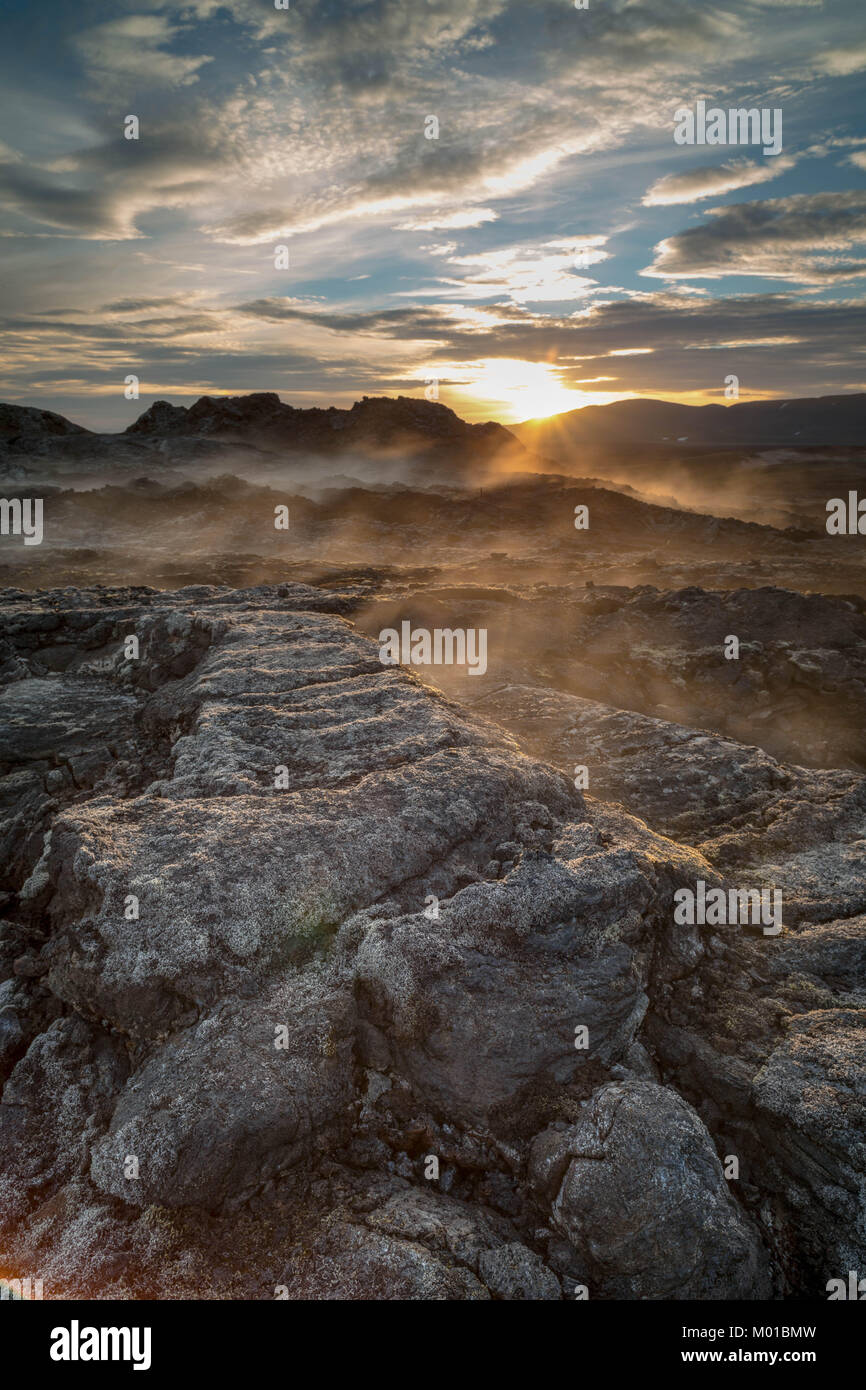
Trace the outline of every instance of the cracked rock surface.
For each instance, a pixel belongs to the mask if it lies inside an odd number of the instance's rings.
[[[756,748],[566,695],[509,686],[468,711],[401,669],[381,666],[376,645],[351,625],[340,593],[289,583],[243,590],[64,590],[0,595],[0,647],[6,716],[0,764],[0,834],[5,853],[0,958],[0,1264],[37,1270],[55,1296],[562,1300],[584,1286],[590,1298],[744,1298],[819,1296],[827,1279],[866,1262],[864,1217],[862,779],[782,764]],[[746,884],[771,872],[785,893],[785,929],[775,938],[745,926],[675,925],[672,896],[679,886]],[[603,770],[584,797],[572,783],[574,729]],[[530,699],[543,702],[547,762],[521,729]],[[668,759],[675,771],[662,784],[646,767]]]

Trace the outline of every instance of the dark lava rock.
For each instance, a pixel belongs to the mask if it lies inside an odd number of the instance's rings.
[[[89,1296],[558,1300],[583,1281],[594,1298],[719,1298],[818,1293],[827,1274],[864,1266],[860,933],[846,905],[831,924],[769,938],[740,929],[675,924],[673,892],[700,879],[720,885],[748,848],[718,847],[725,825],[713,806],[702,824],[696,785],[683,777],[675,841],[650,781],[623,807],[582,797],[560,770],[524,755],[510,735],[379,659],[376,645],[351,627],[339,596],[292,583],[235,592],[202,585],[173,595],[137,589],[0,595],[6,702],[14,737],[3,745],[0,828],[9,861],[0,949],[0,1145],[3,1266],[37,1270],[51,1292]],[[754,835],[753,864],[801,864],[798,901],[855,901],[829,844],[855,856],[856,777],[832,785],[824,820],[804,772],[710,740],[703,750],[727,794],[726,758],[743,768],[737,834]],[[742,1182],[722,1176],[720,1157],[742,1161]],[[657,747],[677,749],[677,738],[662,725]]]

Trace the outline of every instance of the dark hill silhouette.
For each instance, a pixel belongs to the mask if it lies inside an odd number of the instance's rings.
[[[0,475],[24,479],[32,474],[105,476],[110,473],[172,468],[213,463],[223,472],[229,464],[269,468],[291,459],[345,456],[399,461],[413,475],[476,481],[503,466],[532,469],[536,464],[511,432],[495,422],[469,424],[443,404],[410,397],[365,397],[350,408],[295,408],[270,391],[240,396],[202,397],[186,408],[159,399],[120,434],[87,431],[57,415],[23,406],[0,406]]]
[[[623,400],[600,406],[589,406],[543,419],[527,421],[511,428],[528,448],[557,458],[563,446],[595,444],[653,444],[682,441],[693,445],[792,446],[858,446],[866,442],[866,393],[815,398],[762,400],[725,405],[690,406],[656,399]]]

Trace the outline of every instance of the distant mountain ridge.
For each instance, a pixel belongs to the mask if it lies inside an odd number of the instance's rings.
[[[778,447],[785,446],[861,446],[866,444],[866,392],[824,397],[739,402],[732,405],[691,406],[658,399],[634,399],[587,407],[509,427],[526,446],[537,452],[557,457],[563,446],[598,444],[652,444],[686,442],[691,445]]]
[[[406,439],[496,441],[503,442],[508,431],[494,423],[471,425],[441,403],[410,397],[364,397],[347,409],[332,407],[297,408],[283,402],[275,392],[265,392],[239,396],[222,397],[202,396],[189,409],[158,400],[124,431],[127,436],[208,436],[271,447],[311,449],[316,452],[332,452],[356,444],[387,447]]]
[[[158,399],[121,433],[103,433],[86,429],[53,412],[29,406],[0,403],[0,479],[23,482],[37,476],[46,481],[121,479],[135,472],[155,476],[208,469],[274,472],[290,461],[294,470],[316,470],[318,459],[376,460],[409,482],[482,483],[502,470],[535,471],[556,460],[570,468],[580,447],[615,446],[678,449],[863,446],[866,442],[866,394],[691,407],[661,400],[628,400],[578,410],[508,428],[494,422],[470,424],[444,404],[414,397],[365,397],[348,408],[294,408],[271,391],[237,396],[202,396],[187,408]]]
[[[348,455],[402,459],[411,470],[461,479],[505,459],[531,470],[533,461],[512,433],[496,422],[469,424],[444,404],[411,397],[365,397],[348,408],[293,408],[272,391],[238,396],[203,396],[187,408],[158,399],[122,432],[109,434],[86,430],[51,412],[30,407],[0,404],[0,476],[23,477],[36,471],[99,476],[113,467],[125,473],[130,468],[164,471],[214,461],[223,469],[235,462],[274,468],[288,456],[333,457]]]
[[[0,444],[50,437],[87,434],[92,433],[81,426],[75,424],[62,415],[37,408],[4,403],[0,403]]]

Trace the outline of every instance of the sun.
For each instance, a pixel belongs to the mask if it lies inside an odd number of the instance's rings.
[[[624,393],[608,392],[589,392],[564,386],[558,368],[550,364],[513,359],[484,359],[465,370],[465,382],[453,390],[467,402],[465,413],[477,418],[486,414],[511,423],[546,417],[592,404],[603,404],[620,397]]]

